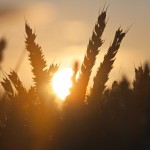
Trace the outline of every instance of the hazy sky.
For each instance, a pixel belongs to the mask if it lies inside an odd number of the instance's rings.
[[[126,30],[131,25],[133,25],[123,42],[118,54],[114,69],[112,72],[111,80],[118,79],[120,68],[123,75],[125,71],[132,81],[134,77],[134,65],[137,66],[149,59],[150,55],[150,7],[150,0],[102,0],[39,0],[32,1],[22,0],[0,0],[0,36],[6,37],[8,44],[3,65],[3,69],[7,72],[15,67],[18,60],[25,46],[24,41],[25,34],[24,29],[24,20],[28,20],[29,24],[33,27],[38,36],[37,41],[42,47],[44,53],[48,64],[52,62],[61,63],[61,68],[71,67],[74,60],[78,60],[82,62],[85,53],[89,38],[91,37],[92,31],[98,15],[99,9],[103,7],[105,2],[109,4],[108,15],[109,20],[103,37],[105,41],[94,69],[94,72],[99,65],[110,44],[113,39],[116,29],[120,26]],[[32,78],[31,71],[28,60],[27,53],[19,72],[20,77],[24,82],[28,86]]]

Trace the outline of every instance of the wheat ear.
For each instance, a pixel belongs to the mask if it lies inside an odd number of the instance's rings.
[[[108,81],[109,77],[108,77],[111,70],[112,70],[115,59],[115,57],[120,47],[120,45],[122,41],[126,34],[126,32],[124,32],[119,28],[116,32],[113,43],[111,45],[108,50],[107,54],[104,57],[104,59],[102,63],[101,63],[99,68],[98,69],[96,76],[94,78],[94,84],[92,90],[91,96],[92,96],[99,99],[102,95],[106,87],[106,82]]]
[[[89,41],[89,42],[84,60],[81,67],[81,71],[79,75],[79,79],[78,79],[76,87],[80,93],[81,94],[77,93],[78,97],[77,99],[84,100],[88,84],[90,78],[91,72],[96,60],[96,57],[99,53],[100,49],[99,49],[102,45],[103,44],[102,35],[104,31],[106,24],[106,11],[102,11],[98,18],[98,20],[96,24],[93,32],[92,37]],[[71,91],[75,91],[77,90],[73,90]],[[74,93],[70,93],[73,94],[74,96]]]

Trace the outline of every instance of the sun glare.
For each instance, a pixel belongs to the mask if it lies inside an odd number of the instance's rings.
[[[66,96],[68,96],[70,93],[69,89],[70,89],[72,85],[71,78],[73,74],[73,72],[71,68],[65,68],[67,69],[63,69],[57,72],[54,76],[52,82],[52,87],[54,91],[61,100],[65,100]]]

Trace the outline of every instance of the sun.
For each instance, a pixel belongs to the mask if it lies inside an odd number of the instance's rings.
[[[71,68],[64,68],[66,69],[59,70],[54,76],[52,80],[52,87],[54,91],[61,100],[65,100],[65,99],[70,93],[69,89],[72,87],[72,83],[71,78],[73,74],[73,72]]]

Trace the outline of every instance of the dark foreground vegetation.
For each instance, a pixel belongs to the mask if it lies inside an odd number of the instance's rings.
[[[110,72],[112,70],[116,55],[119,49],[121,43],[126,34],[121,28],[117,30],[113,41],[108,49],[103,61],[100,64],[95,77],[94,78],[90,94],[87,96],[87,88],[91,73],[96,60],[96,56],[98,55],[103,42],[102,36],[105,29],[107,19],[105,10],[103,10],[99,16],[87,48],[86,54],[80,70],[79,78],[76,82],[76,75],[78,71],[77,63],[74,68],[74,74],[72,78],[73,86],[70,90],[70,94],[64,103],[61,110],[58,107],[55,101],[55,96],[52,91],[50,85],[53,76],[60,67],[56,64],[51,64],[48,68],[41,48],[35,41],[36,36],[28,24],[25,25],[26,35],[25,43],[30,63],[32,67],[33,79],[33,84],[28,91],[23,84],[15,71],[11,70],[9,74],[4,73],[4,77],[1,83],[7,94],[4,94],[0,101],[0,150],[111,150],[150,150],[150,69],[148,63],[135,69],[135,77],[133,82],[131,83],[124,77],[120,82],[114,81],[110,89],[106,89],[106,82],[108,81]],[[0,52],[2,52],[5,46],[5,41],[0,41]]]

